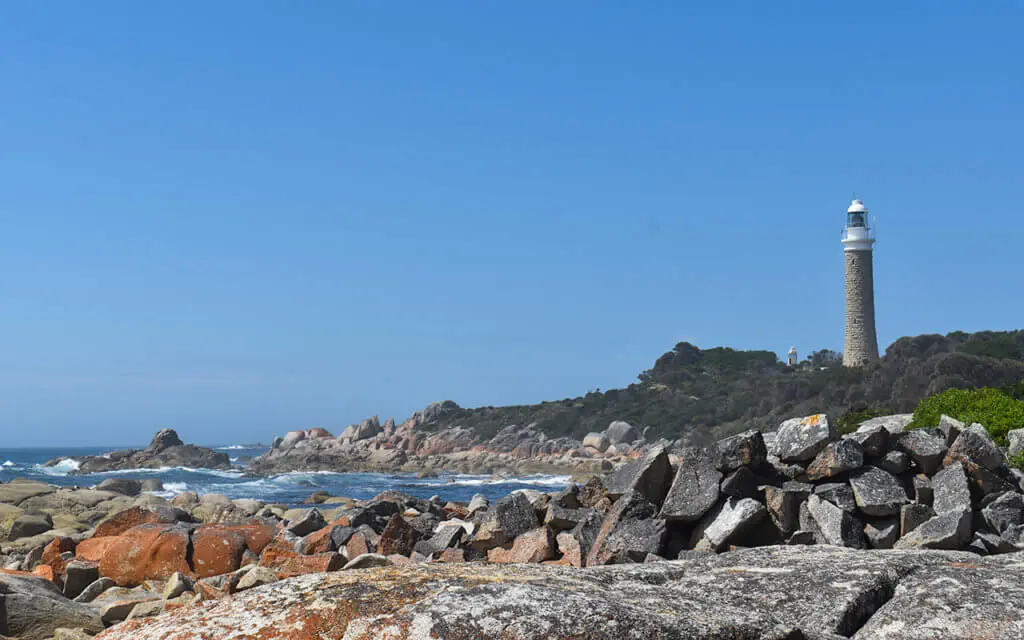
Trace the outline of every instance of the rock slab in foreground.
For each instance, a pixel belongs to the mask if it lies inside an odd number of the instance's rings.
[[[517,640],[572,638],[604,639],[845,637],[880,639],[977,638],[1008,639],[1024,637],[1024,623],[1016,604],[1024,599],[1024,564],[1010,556],[983,558],[960,552],[866,551],[813,547],[766,547],[684,560],[580,570],[551,566],[469,564],[392,567],[353,572],[308,575],[268,585],[229,600],[180,609],[150,620],[132,620],[98,635],[99,640],[198,640],[202,638],[347,640],[437,638],[464,640],[489,637]]]

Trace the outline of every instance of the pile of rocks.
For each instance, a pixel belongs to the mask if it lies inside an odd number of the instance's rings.
[[[784,422],[775,433],[749,431],[719,442],[715,447],[680,449],[676,466],[665,448],[653,447],[643,458],[619,469],[608,479],[608,495],[616,501],[593,538],[574,528],[581,545],[593,541],[587,563],[640,561],[651,556],[676,557],[695,551],[720,551],[727,548],[781,544],[825,544],[855,548],[962,549],[985,555],[1024,549],[1024,496],[1021,492],[1022,472],[1009,467],[1005,455],[981,425],[965,425],[944,415],[938,428],[904,431],[910,416],[895,416],[866,422],[854,433],[840,437],[825,415],[816,415]]]

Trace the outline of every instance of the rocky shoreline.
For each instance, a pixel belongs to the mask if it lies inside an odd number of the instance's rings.
[[[552,493],[520,490],[491,503],[481,495],[464,504],[387,492],[365,502],[314,494],[303,509],[184,492],[169,501],[143,492],[143,483],[120,478],[93,489],[62,489],[35,482],[0,483],[0,583],[0,637],[77,640],[101,631],[104,639],[281,638],[575,638],[665,638],[978,638],[1020,638],[1024,628],[1017,604],[1024,595],[1024,478],[980,425],[963,425],[944,416],[938,429],[905,430],[906,416],[874,420],[841,437],[824,415],[785,421],[775,433],[744,432],[706,448],[671,448],[665,443],[648,444],[611,473]]]
[[[274,440],[269,451],[250,462],[247,472],[258,477],[296,471],[359,471],[517,475],[561,473],[583,478],[612,469],[615,465],[636,457],[643,448],[650,445],[642,432],[625,422],[613,420],[604,431],[587,434],[582,441],[569,438],[549,438],[533,425],[508,425],[491,438],[485,438],[471,429],[460,427],[434,431],[432,425],[459,408],[454,402],[434,403],[397,426],[392,418],[382,424],[376,416],[348,427],[338,437],[321,428],[293,431]]]

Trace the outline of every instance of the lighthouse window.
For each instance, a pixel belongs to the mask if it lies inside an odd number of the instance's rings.
[[[865,227],[864,214],[862,213],[855,213],[850,215],[850,222],[849,226],[854,227]]]

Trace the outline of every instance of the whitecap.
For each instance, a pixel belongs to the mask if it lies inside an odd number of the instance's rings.
[[[130,475],[149,474],[153,475],[170,473],[176,471],[207,475],[218,477],[235,479],[243,476],[243,471],[230,471],[213,469],[195,468],[183,466],[165,466],[167,467],[149,468],[138,468],[114,470],[94,473],[89,475],[100,476]]]
[[[248,448],[250,448],[243,445],[226,445],[228,446],[215,447],[216,450],[242,450]]]
[[[14,462],[10,460],[6,460],[1,466],[6,467],[12,467],[16,466]]]
[[[184,482],[168,482],[163,484],[163,490],[148,492],[155,496],[162,497],[166,499],[170,499],[184,492],[189,490],[189,485]]]
[[[80,465],[78,461],[70,458],[64,458],[57,463],[51,466],[35,465],[35,469],[46,475],[59,476],[67,475],[80,469]]]

